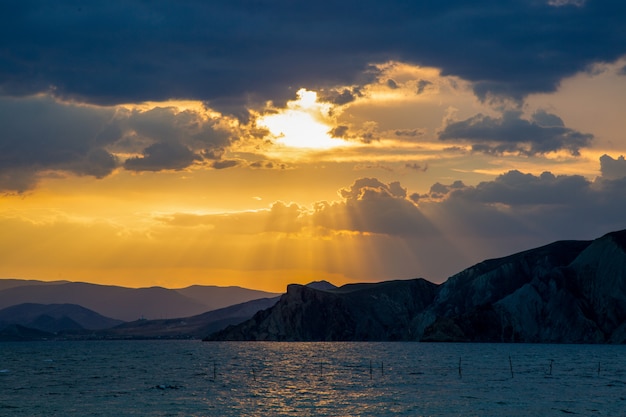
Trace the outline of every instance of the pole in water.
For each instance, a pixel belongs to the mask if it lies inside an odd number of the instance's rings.
[[[213,379],[216,380],[216,363],[214,360],[213,365]]]
[[[381,361],[381,376],[384,376],[384,362]]]
[[[462,358],[460,357],[459,356],[458,373],[460,378],[462,378]]]
[[[320,361],[320,376],[323,376],[323,363],[324,362]]]
[[[601,363],[599,360],[597,370],[597,375],[600,376],[601,367]]]
[[[509,354],[509,361],[510,369],[511,377],[513,378],[514,376],[511,357]]]
[[[553,365],[554,360],[552,358],[550,361],[549,367],[549,371],[548,375],[552,375]]]
[[[256,381],[256,375],[255,370],[256,369],[252,368],[252,372],[253,380]]]
[[[371,380],[373,376],[372,373],[373,372],[372,365],[372,360],[370,360],[369,367],[370,378]]]

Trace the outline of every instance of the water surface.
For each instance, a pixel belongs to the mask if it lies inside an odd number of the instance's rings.
[[[568,414],[587,416],[626,416],[626,346],[599,345],[364,343],[298,343],[159,341],[87,341],[83,342],[46,342],[0,343],[0,416],[15,416],[294,416],[562,416]]]

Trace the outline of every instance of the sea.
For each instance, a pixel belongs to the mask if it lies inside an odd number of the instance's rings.
[[[0,342],[0,416],[481,416],[626,416],[626,346],[604,345],[390,343],[247,342],[153,341],[84,341]]]

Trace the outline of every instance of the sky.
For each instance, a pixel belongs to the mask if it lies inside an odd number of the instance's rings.
[[[325,279],[337,284],[423,277],[437,283],[482,260],[503,256],[564,239],[592,239],[626,226],[626,2],[619,0],[334,1],[252,0],[204,1],[6,1],[0,4],[0,278],[79,281],[135,287],[158,286],[178,288],[194,284],[231,285],[280,292],[289,284]]]

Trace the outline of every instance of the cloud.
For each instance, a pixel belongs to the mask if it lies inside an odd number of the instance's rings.
[[[604,154],[600,158],[601,169],[602,177],[608,179],[614,180],[619,179],[626,177],[626,162],[625,157],[621,155],[616,159],[614,159],[608,155]]]
[[[223,214],[213,214],[203,215],[184,213],[177,213],[158,217],[157,220],[169,226],[175,227],[196,228],[200,227],[209,230],[213,233],[243,235],[251,235],[275,232],[276,233],[294,234],[302,231],[307,222],[306,218],[307,210],[294,203],[287,204],[281,201],[276,201],[269,209]]]
[[[475,151],[498,154],[506,152],[514,152],[529,155],[535,155],[566,150],[577,157],[581,148],[589,146],[593,138],[593,134],[587,134],[565,127],[562,120],[558,116],[540,110],[527,119],[522,118],[522,113],[518,111],[505,111],[500,118],[479,114],[462,121],[449,122],[439,134],[439,139],[444,141],[457,140],[471,143]]]
[[[458,231],[475,239],[486,237],[524,241],[540,238],[547,241],[584,236],[593,237],[626,227],[621,209],[626,203],[626,181],[599,179],[592,182],[579,175],[555,175],[547,171],[538,176],[514,170],[501,175],[492,181],[482,182],[475,186],[468,186],[459,181],[450,185],[434,184],[428,196],[419,197],[420,206],[427,214],[440,218],[439,222],[458,225]],[[586,218],[594,221],[580,222]]]
[[[496,2],[490,0],[433,2],[375,1],[317,2],[263,1],[252,4],[242,1],[173,3],[163,0],[149,3],[103,2],[86,4],[79,8],[71,1],[28,0],[21,2],[3,2],[0,8],[0,32],[3,54],[0,70],[0,90],[6,94],[23,95],[51,91],[59,97],[104,104],[185,98],[210,101],[213,107],[233,108],[250,102],[283,101],[293,96],[293,88],[314,88],[359,85],[373,63],[397,60],[442,69],[443,75],[455,75],[475,83],[476,93],[483,97],[498,93],[518,98],[533,92],[554,90],[561,79],[586,69],[592,62],[612,62],[626,52],[626,34],[622,29],[626,14],[622,0],[588,1],[567,0]],[[340,94],[336,99],[347,103],[351,94]]]
[[[428,86],[432,85],[433,84],[431,81],[425,80],[421,79],[423,80],[419,80],[417,84],[417,94],[422,94]]]
[[[111,173],[118,164],[115,157],[104,148],[108,141],[114,140],[120,136],[110,126],[114,113],[111,109],[58,103],[46,96],[22,99],[0,98],[0,190],[22,192],[34,187],[41,173],[48,170],[66,171],[79,175],[89,175],[101,178]]]
[[[428,236],[434,233],[433,227],[414,203],[407,199],[407,190],[402,187],[399,182],[384,183],[375,178],[362,178],[357,180],[348,188],[341,189],[339,193],[343,201],[334,203],[320,202],[315,205],[313,216],[313,224],[326,229],[338,231],[343,230],[365,233],[370,233],[394,236]]]
[[[388,79],[386,83],[387,86],[391,89],[398,89],[399,87],[397,83],[392,79]]]
[[[409,130],[405,129],[399,129],[394,132],[395,135],[401,137],[416,137],[424,134],[424,131],[420,129],[413,129]]]
[[[405,166],[405,168],[421,172],[426,172],[428,169],[428,165],[426,164],[423,165],[415,163],[406,163]]]
[[[213,115],[207,110],[181,110],[175,106],[151,108],[147,110],[129,109],[125,107],[84,105],[59,101],[47,95],[19,98],[0,97],[0,191],[20,193],[36,187],[39,180],[50,172],[58,171],[101,178],[108,176],[118,167],[136,171],[156,171],[168,169],[184,169],[207,158],[224,165],[229,163],[221,160],[225,147],[230,146],[233,129],[226,117]]]
[[[216,169],[222,169],[231,168],[240,165],[240,161],[236,160],[229,160],[225,159],[225,160],[214,161],[211,166]]]
[[[187,147],[179,143],[158,142],[147,147],[143,152],[143,156],[130,158],[125,161],[124,166],[127,170],[140,171],[180,170],[190,166],[196,161],[200,160],[200,157],[193,152]]]

